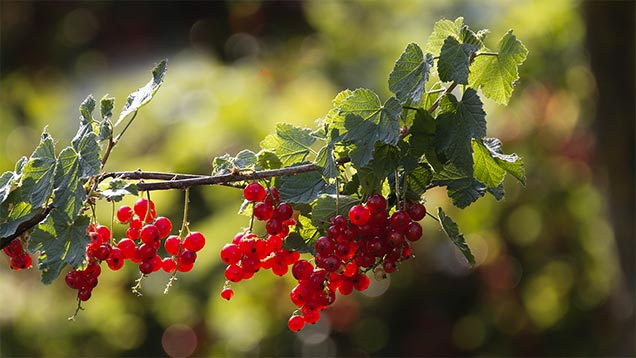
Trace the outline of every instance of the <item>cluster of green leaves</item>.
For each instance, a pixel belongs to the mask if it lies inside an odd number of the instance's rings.
[[[286,123],[278,124],[276,133],[266,137],[261,143],[260,153],[244,151],[234,158],[227,156],[217,158],[215,174],[232,166],[257,170],[315,163],[323,170],[278,178],[272,182],[280,191],[281,199],[294,204],[302,211],[295,237],[293,249],[310,250],[312,240],[325,230],[328,218],[364,200],[373,193],[384,193],[394,202],[403,198],[419,200],[430,188],[445,186],[452,203],[462,209],[489,193],[499,200],[504,196],[503,182],[506,172],[525,184],[523,161],[516,154],[503,154],[499,139],[486,137],[486,116],[480,94],[502,104],[507,104],[518,76],[518,67],[526,58],[527,50],[511,31],[505,34],[494,51],[484,46],[487,30],[474,32],[459,18],[454,21],[442,20],[436,23],[424,51],[415,43],[408,44],[389,75],[388,86],[393,95],[384,101],[370,89],[344,90],[333,101],[333,108],[317,124],[317,129],[300,128]],[[472,264],[474,259],[454,221],[439,208],[439,221],[443,229]],[[429,85],[435,71],[440,81]]]
[[[94,96],[88,96],[80,106],[79,128],[71,142],[56,155],[54,138],[44,129],[40,142],[29,158],[23,157],[17,163],[14,170],[5,172],[0,177],[0,235],[2,246],[7,245],[17,234],[20,226],[36,220],[30,231],[28,250],[33,253],[39,252],[38,266],[42,273],[42,282],[49,283],[58,277],[64,266],[78,267],[85,264],[86,245],[91,241],[86,231],[91,222],[91,209],[94,199],[105,198],[117,201],[127,194],[137,194],[135,185],[116,179],[111,180],[98,187],[98,180],[105,158],[119,138],[113,136],[113,128],[128,118],[132,121],[135,112],[150,100],[163,81],[168,64],[164,60],[152,70],[153,77],[147,85],[129,95],[115,124],[111,121],[115,98],[104,96],[100,102],[100,120],[93,117],[96,106]]]

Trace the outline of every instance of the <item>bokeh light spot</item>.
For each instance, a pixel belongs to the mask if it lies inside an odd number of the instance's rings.
[[[165,352],[171,357],[177,358],[178,357],[186,357],[191,355],[196,350],[197,344],[197,338],[196,334],[192,328],[186,325],[180,324],[176,324],[167,328],[164,332],[162,338],[162,346]]]

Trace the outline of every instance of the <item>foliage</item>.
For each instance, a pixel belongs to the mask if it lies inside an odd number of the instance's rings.
[[[288,123],[278,123],[275,133],[264,138],[259,152],[244,150],[233,156],[226,154],[215,159],[211,176],[191,176],[167,181],[159,176],[144,179],[163,179],[161,183],[136,183],[131,173],[106,173],[103,168],[110,154],[134,120],[139,109],[150,101],[163,82],[167,69],[167,61],[162,61],[152,71],[152,80],[129,96],[115,123],[111,122],[114,98],[104,97],[100,102],[100,119],[92,116],[98,104],[91,95],[80,105],[79,129],[70,144],[55,154],[55,142],[45,128],[40,143],[29,157],[20,158],[13,170],[0,175],[0,246],[4,247],[17,238],[27,241],[30,253],[39,253],[38,265],[44,283],[50,283],[58,277],[67,264],[78,269],[86,266],[86,246],[90,242],[89,227],[97,224],[94,214],[95,205],[100,198],[119,202],[125,195],[136,195],[141,191],[175,188],[185,189],[195,185],[236,183],[240,188],[257,178],[280,191],[280,199],[293,205],[297,219],[286,247],[302,252],[312,252],[312,245],[318,234],[326,234],[329,219],[378,192],[392,199],[390,212],[397,210],[399,203],[406,200],[419,201],[433,188],[445,186],[453,204],[460,208],[466,208],[488,192],[500,201],[504,196],[503,181],[507,173],[525,184],[523,160],[515,154],[504,154],[500,140],[487,137],[486,116],[480,94],[507,105],[518,77],[518,67],[527,57],[527,49],[510,31],[503,36],[495,53],[484,46],[487,30],[473,31],[459,17],[456,21],[442,20],[437,23],[424,51],[415,43],[409,43],[389,74],[388,87],[393,95],[384,100],[371,89],[342,90],[333,101],[333,108],[312,128],[301,128]],[[431,214],[472,266],[475,260],[456,223],[439,207],[437,217]],[[431,73],[436,70],[441,82],[429,84]]]

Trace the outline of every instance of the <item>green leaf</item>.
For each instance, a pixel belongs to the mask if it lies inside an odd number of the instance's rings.
[[[90,219],[86,216],[80,216],[74,221],[69,221],[65,212],[61,211],[56,208],[51,211],[45,220],[40,223],[32,232],[29,242],[29,249],[31,252],[40,251],[40,255],[38,263],[39,268],[42,272],[42,282],[46,284],[50,283],[58,277],[63,267],[68,264],[74,267],[79,267],[85,261],[86,249],[87,244],[90,242],[90,237],[86,234]]]
[[[35,216],[40,209],[35,210],[30,203],[22,200],[21,189],[17,189],[10,194],[6,201],[2,203],[0,212],[4,214],[0,219],[0,238],[14,234],[20,224],[29,220]]]
[[[439,56],[440,52],[445,40],[450,36],[454,37],[458,40],[460,39],[463,22],[463,17],[459,17],[454,21],[444,19],[437,21],[434,25],[433,31],[428,40],[425,50],[431,53],[435,56]]]
[[[108,95],[104,95],[104,96],[100,101],[100,108],[101,116],[103,121],[109,120],[112,116],[112,112],[114,108],[115,101],[115,97],[108,97]]]
[[[311,146],[316,140],[310,129],[297,127],[287,123],[278,123],[276,126],[276,134],[268,135],[260,144],[261,148],[275,151],[284,166],[288,166],[296,163],[303,162],[312,151]]]
[[[297,232],[290,232],[284,240],[283,243],[283,249],[292,251],[296,251],[300,253],[310,253],[313,255],[315,254],[315,250],[308,240],[306,242],[303,236]]]
[[[458,103],[454,112],[448,112],[440,114],[437,119],[436,140],[437,151],[445,154],[446,158],[467,176],[473,176],[473,164],[471,138],[483,138],[486,133],[486,128],[485,113],[483,110],[483,105],[474,89],[468,88],[464,93],[462,100]]]
[[[398,147],[381,142],[376,142],[372,155],[372,159],[368,165],[374,172],[375,176],[379,178],[384,178],[390,173],[395,171],[398,167],[400,158],[400,151]]]
[[[455,81],[460,84],[467,84],[468,82],[469,69],[472,54],[478,50],[479,46],[471,44],[466,44],[460,43],[457,39],[452,36],[446,38],[443,44],[438,62],[438,71],[440,79],[445,82]]]
[[[100,149],[97,136],[93,130],[91,123],[87,124],[82,124],[72,141],[72,147],[76,155],[76,159],[79,168],[78,175],[82,178],[86,178],[98,175],[101,168],[100,153]]]
[[[376,142],[380,141],[387,144],[396,145],[399,139],[399,123],[398,119],[402,111],[401,105],[395,97],[390,98],[382,105],[377,95],[370,90],[358,89],[351,94],[341,105],[340,116],[334,119],[332,130],[338,130],[340,136],[336,139],[342,141],[346,144],[353,144],[350,155],[353,164],[359,168],[365,166],[372,158],[372,152]]]
[[[53,139],[45,130],[42,134],[40,143],[36,148],[29,159],[23,170],[21,187],[23,200],[30,202],[33,207],[39,207],[47,201],[52,192],[54,173],[56,163],[54,143]]]
[[[413,171],[407,174],[407,181],[409,189],[415,193],[420,196],[426,192],[428,186],[432,183],[433,173],[431,166],[426,163],[420,163]]]
[[[258,160],[256,154],[249,150],[243,150],[233,157],[228,154],[214,158],[212,175],[222,175],[231,173],[237,170],[254,170]]]
[[[362,167],[364,168],[359,168],[356,175],[359,183],[362,195],[366,196],[381,192],[383,182],[385,177],[378,177],[373,169],[369,167]]]
[[[474,88],[481,88],[483,94],[487,97],[501,104],[507,104],[513,92],[513,87],[519,78],[518,68],[526,59],[528,52],[527,48],[512,34],[512,29],[503,36],[498,45],[498,55],[494,56],[477,56],[474,60],[470,68],[469,85]]]
[[[117,202],[121,201],[125,195],[138,195],[138,191],[136,183],[132,182],[128,182],[118,178],[105,182],[100,183],[100,196]]]
[[[291,203],[309,203],[316,199],[320,194],[330,190],[335,190],[334,186],[328,186],[320,173],[316,171],[312,171],[287,177],[279,177],[281,184],[279,188],[281,200]]]
[[[488,193],[489,193],[494,196],[496,200],[499,201],[503,199],[505,194],[504,189],[503,183],[498,186],[499,187],[493,188],[489,188],[487,189]]]
[[[420,47],[415,43],[410,43],[396,62],[392,71],[389,76],[389,90],[394,93],[399,101],[403,104],[409,102],[418,103],[421,99],[425,88],[425,84],[428,80],[430,70],[434,63],[432,54],[424,55]]]
[[[136,111],[151,100],[154,95],[163,82],[167,69],[167,60],[162,60],[152,71],[153,78],[143,87],[132,93],[128,96],[120,115],[114,126],[116,126],[120,123],[130,114]]]
[[[473,255],[465,240],[463,235],[460,231],[458,226],[454,220],[445,214],[441,206],[438,210],[439,219],[443,230],[457,248],[460,250],[471,266],[475,266],[475,260]]]
[[[447,192],[449,197],[455,206],[462,209],[465,208],[486,194],[487,187],[474,178],[466,178],[458,180],[447,182]]]
[[[54,177],[53,205],[66,213],[67,219],[71,221],[75,219],[80,212],[83,206],[83,202],[87,195],[83,186],[87,180],[84,174],[88,171],[81,157],[72,146],[64,148],[58,157]]]
[[[311,223],[316,227],[326,229],[329,225],[329,219],[339,214],[345,215],[349,212],[350,208],[361,202],[359,199],[345,195],[321,195],[318,199],[313,209],[312,214]]]
[[[316,164],[323,168],[322,175],[326,178],[332,179],[337,177],[339,173],[337,166],[335,162],[334,153],[334,146],[331,142],[320,149],[316,157]]]
[[[278,157],[273,151],[265,150],[261,150],[257,155],[257,161],[256,166],[264,170],[275,169],[279,169],[282,165],[281,161]]]
[[[4,202],[7,198],[13,189],[13,182],[16,178],[15,172],[11,171],[7,171],[0,175],[0,204]]]
[[[82,124],[88,124],[92,122],[93,120],[92,113],[94,110],[96,105],[96,101],[92,95],[89,95],[80,105],[79,110],[81,115],[80,119]]]
[[[473,140],[472,144],[474,165],[474,177],[482,183],[489,187],[498,187],[502,182],[506,173],[504,169],[500,167],[491,154],[490,150],[479,140]]]
[[[442,167],[436,151],[436,121],[427,110],[417,109],[413,124],[410,129],[410,136],[408,139],[410,146],[412,156],[419,157],[425,155],[427,162],[437,171],[441,171]]]
[[[522,159],[515,153],[507,155],[502,152],[500,140],[495,138],[484,138],[483,143],[499,166],[518,180],[525,186],[525,182],[526,180],[524,163]]]

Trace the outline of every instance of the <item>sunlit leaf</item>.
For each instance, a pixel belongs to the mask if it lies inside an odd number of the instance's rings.
[[[456,247],[460,250],[471,266],[474,266],[475,260],[473,255],[465,240],[463,235],[460,231],[458,226],[454,220],[445,214],[441,206],[438,210],[439,219],[443,230],[451,240]]]
[[[438,62],[438,73],[441,80],[447,82],[453,81],[460,84],[467,84],[468,82],[469,68],[471,60],[471,55],[480,48],[476,45],[460,43],[458,40],[451,36],[446,38],[443,44]]]
[[[128,96],[120,115],[114,126],[116,126],[120,123],[130,114],[136,111],[151,100],[154,95],[163,82],[167,69],[167,60],[162,60],[158,65],[153,68],[152,73],[152,79],[143,87],[132,93]]]
[[[409,101],[416,103],[420,101],[425,88],[425,84],[428,80],[430,70],[433,65],[433,56],[429,54],[424,55],[420,47],[415,43],[410,43],[396,62],[392,71],[389,76],[389,89],[395,94],[397,99],[402,103]]]
[[[276,133],[267,136],[260,144],[261,148],[274,151],[280,159],[283,165],[286,166],[305,161],[308,155],[312,152],[311,145],[315,142],[316,138],[312,134],[310,129],[294,126],[288,123],[278,123],[276,127]]]

